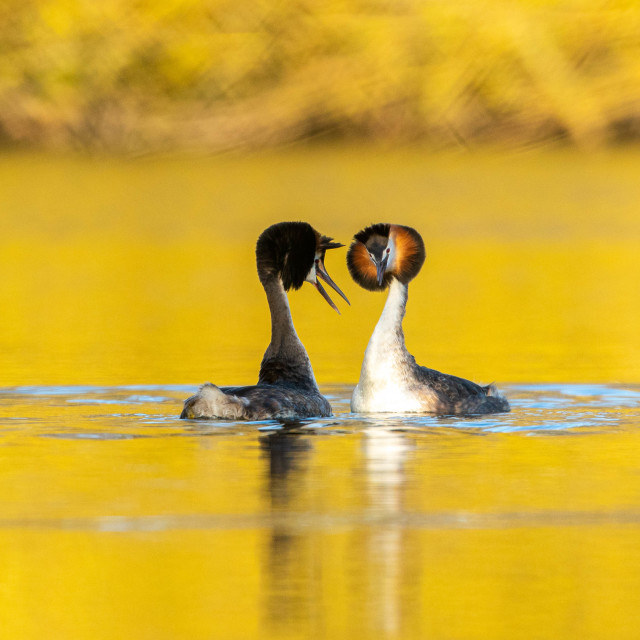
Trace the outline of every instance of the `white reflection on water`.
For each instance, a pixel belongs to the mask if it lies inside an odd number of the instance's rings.
[[[381,515],[390,516],[390,523],[371,529],[368,543],[370,548],[369,555],[376,560],[372,565],[375,571],[375,579],[371,581],[376,587],[366,600],[370,609],[368,618],[375,621],[375,627],[383,630],[388,634],[396,634],[399,630],[401,613],[400,608],[399,595],[402,591],[400,587],[399,570],[402,564],[401,559],[403,526],[394,518],[405,510],[402,502],[403,486],[406,480],[404,465],[411,446],[403,434],[387,427],[369,427],[364,430],[363,447],[367,477],[367,485],[370,509],[375,508]]]

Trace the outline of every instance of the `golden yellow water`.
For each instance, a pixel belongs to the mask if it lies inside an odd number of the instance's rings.
[[[0,566],[0,624],[7,639],[203,638],[636,638],[640,619],[640,476],[636,471],[640,441],[640,211],[639,152],[584,156],[570,152],[431,156],[419,150],[320,149],[209,158],[82,159],[6,155],[0,159]],[[348,412],[349,395],[384,297],[359,290],[348,276],[342,248],[329,254],[326,267],[353,303],[337,316],[309,286],[290,295],[295,324],[336,415],[286,431],[273,424],[199,423],[177,420],[181,402],[199,383],[252,384],[268,337],[268,311],[253,265],[254,240],[267,224],[301,218],[346,244],[361,226],[386,219],[420,229],[429,254],[423,270],[411,287],[405,329],[408,345],[420,363],[502,387],[512,401],[512,414],[475,419],[408,418],[366,419]]]

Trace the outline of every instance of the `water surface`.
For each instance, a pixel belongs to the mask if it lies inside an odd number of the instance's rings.
[[[4,388],[0,393],[1,561],[3,566],[1,615],[8,637],[113,638],[117,637],[194,638],[381,638],[531,638],[545,625],[545,637],[635,637],[638,619],[637,595],[640,582],[640,478],[635,451],[640,450],[640,386],[531,384],[506,386],[514,410],[509,414],[476,417],[364,416],[349,413],[350,385],[324,388],[336,415],[289,425],[273,422],[180,421],[180,401],[194,389],[184,386],[89,386]]]
[[[0,157],[0,264],[0,625],[3,637],[21,640],[118,640],[125,638],[161,640],[420,639],[637,638],[640,625],[640,295],[640,187],[637,152],[587,156],[575,153],[430,155],[422,151],[342,148],[207,158],[86,159],[7,155]],[[475,417],[365,417],[349,413],[349,397],[385,296],[362,291],[349,278],[342,248],[327,255],[326,268],[353,303],[337,316],[310,286],[290,294],[294,322],[335,416],[293,424],[179,421],[181,402],[206,380],[222,385],[253,384],[270,334],[267,304],[255,272],[254,243],[265,226],[286,219],[302,219],[347,245],[355,231],[375,221],[414,225],[424,236],[428,260],[410,288],[405,330],[408,346],[420,364],[485,383],[496,382],[513,404],[510,414]]]

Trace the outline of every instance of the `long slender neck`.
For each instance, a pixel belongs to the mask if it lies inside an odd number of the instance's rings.
[[[269,346],[277,352],[283,344],[292,340],[299,340],[295,331],[287,296],[280,278],[272,277],[263,284],[266,293],[270,311],[271,319],[271,342]]]
[[[258,382],[266,384],[291,383],[300,386],[311,387],[317,389],[317,385],[306,350],[296,334],[286,293],[280,277],[272,277],[262,282],[267,296],[271,317],[271,340],[262,360]]]
[[[393,278],[390,284],[387,300],[381,315],[368,344],[362,369],[376,368],[380,366],[394,364],[401,364],[412,358],[406,349],[402,323],[405,314],[408,295],[408,286]]]
[[[404,335],[402,325],[403,319],[405,315],[408,296],[408,286],[393,278],[390,284],[388,296],[382,313],[376,326],[372,337],[386,342],[401,343],[404,348]]]

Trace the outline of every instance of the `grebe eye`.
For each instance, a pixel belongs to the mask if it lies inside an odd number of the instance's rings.
[[[391,253],[390,252],[390,248],[387,248],[386,251],[387,254]]]

